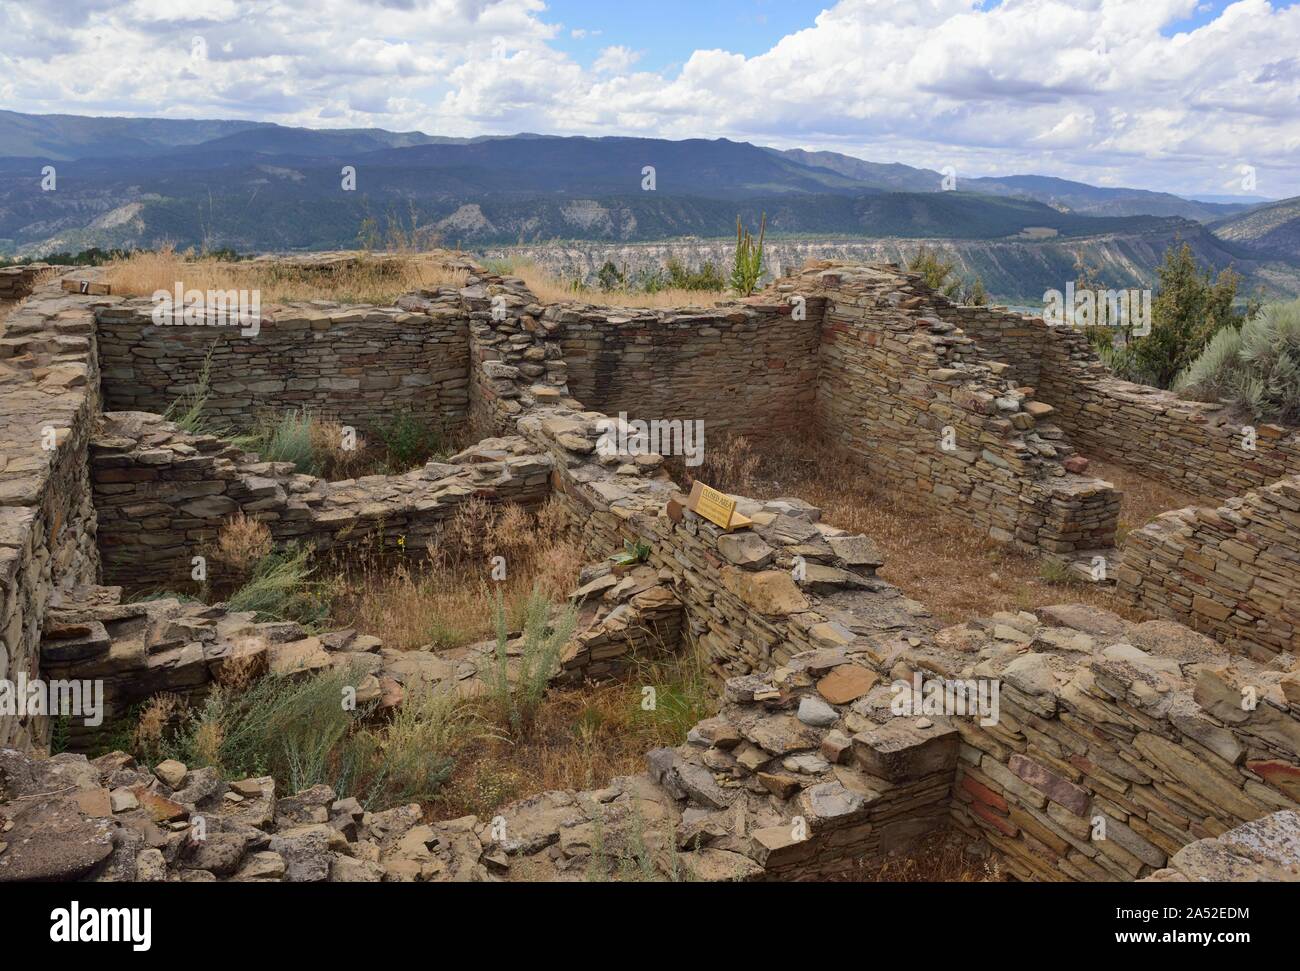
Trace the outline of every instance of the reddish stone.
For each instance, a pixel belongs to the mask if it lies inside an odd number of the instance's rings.
[[[1063,464],[1067,471],[1076,474],[1082,474],[1086,472],[1089,466],[1089,460],[1080,455],[1071,456],[1064,460]]]
[[[829,674],[818,681],[816,687],[825,700],[833,704],[848,704],[867,694],[879,680],[879,675],[856,664],[846,664],[837,667]]]
[[[1078,816],[1086,816],[1090,802],[1090,797],[1087,791],[1063,778],[1040,764],[1033,761],[1016,752],[1010,759],[1007,767],[1021,779],[1046,795],[1051,799]]]
[[[1285,794],[1293,800],[1300,801],[1300,767],[1277,760],[1257,760],[1247,762],[1247,768],[1264,779],[1267,783]]]
[[[188,816],[188,811],[180,804],[148,789],[145,785],[136,785],[130,790],[136,797],[142,807],[154,821],[160,823],[183,819]]]
[[[1003,797],[988,787],[980,783],[970,776],[964,776],[961,785],[968,792],[979,802],[988,805],[1004,815],[1008,812],[1008,805]]]
[[[1008,820],[998,815],[991,809],[981,802],[976,801],[971,803],[970,808],[975,814],[1008,837],[1013,838],[1019,833],[1017,827]]]

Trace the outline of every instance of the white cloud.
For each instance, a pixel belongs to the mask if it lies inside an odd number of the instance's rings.
[[[1267,0],[1239,0],[1198,30],[1165,37],[1160,30],[1195,13],[1198,0],[1006,0],[990,10],[976,0],[839,0],[808,26],[753,57],[723,50],[697,50],[679,67],[654,73],[637,67],[638,53],[622,45],[606,46],[589,70],[552,45],[566,30],[548,21],[543,0],[200,0],[183,5],[161,0],[67,0],[59,4],[0,5],[0,105],[20,111],[252,118],[311,126],[376,126],[454,134],[528,130],[560,133],[739,138],[784,147],[832,148],[875,160],[958,169],[964,175],[1028,172],[1181,191],[1213,191],[1241,163],[1256,166],[1263,195],[1300,194],[1294,159],[1300,142],[1300,6],[1274,9]],[[196,65],[187,57],[194,35],[207,41],[208,59]],[[575,40],[599,33],[579,27],[566,31]]]
[[[593,70],[598,74],[620,73],[628,71],[633,65],[641,59],[642,54],[622,45],[605,47],[593,64]]]

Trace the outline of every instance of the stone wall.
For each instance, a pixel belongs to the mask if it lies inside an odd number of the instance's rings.
[[[460,292],[470,323],[470,431],[480,437],[514,433],[514,421],[539,401],[556,401],[567,393],[567,367],[558,338],[560,326],[553,308],[543,308],[520,279],[495,276],[480,269],[469,277],[469,286]],[[403,297],[402,305],[417,307]]]
[[[95,580],[99,563],[85,454],[98,406],[98,374],[95,362],[93,306],[102,300],[65,295],[56,281],[40,288],[0,324],[0,679],[36,678],[40,669],[39,635],[48,609],[70,590]],[[45,716],[0,714],[0,744],[26,748],[47,742],[50,724]]]
[[[1112,378],[1079,332],[1054,327],[1046,344],[1038,397],[1056,408],[1055,417],[1079,449],[1128,465],[1151,477],[1205,500],[1221,500],[1273,482],[1287,475],[1300,473],[1300,430],[1268,423],[1250,424],[1221,404],[1187,401],[1170,392]],[[1245,425],[1255,426],[1254,448],[1246,448]]]
[[[97,401],[92,308],[109,321],[119,300],[39,293],[10,319],[0,345],[6,468],[0,468],[0,555],[6,658],[35,668],[39,635],[43,671],[110,680],[118,707],[159,688],[200,694],[232,656],[251,650],[281,674],[361,663],[368,693],[390,704],[413,682],[455,686],[489,655],[390,652],[352,631],[311,639],[293,625],[257,625],[250,616],[172,602],[123,606],[114,590],[92,589],[95,511],[85,503],[85,467],[91,467],[107,577],[160,587],[184,578],[226,517],[241,510],[267,520],[277,540],[305,539],[325,550],[366,542],[419,553],[454,507],[472,494],[529,503],[557,494],[593,558],[603,560],[630,538],[649,545],[648,563],[596,593],[614,596],[565,654],[568,674],[601,677],[610,658],[652,646],[636,629],[659,626],[699,650],[725,685],[725,705],[680,747],[649,752],[646,772],[590,793],[550,792],[502,808],[505,830],[474,818],[421,827],[410,806],[371,815],[326,793],[303,794],[280,807],[261,779],[235,789],[202,772],[149,773],[115,758],[77,776],[75,807],[36,785],[68,759],[18,773],[35,786],[3,811],[24,828],[22,862],[40,876],[320,879],[577,879],[634,828],[647,824],[703,879],[811,879],[848,873],[948,823],[989,840],[1016,878],[1095,880],[1188,873],[1189,846],[1296,804],[1300,794],[1300,673],[1287,652],[1257,663],[1167,620],[1133,624],[1094,608],[1056,607],[938,630],[926,610],[875,575],[882,559],[870,540],[823,524],[818,509],[796,499],[737,502],[754,525],[729,533],[692,514],[657,456],[597,455],[600,419],[571,393],[564,349],[571,308],[541,308],[519,282],[477,273],[459,295],[415,294],[400,303],[412,315],[455,300],[469,330],[469,424],[505,435],[409,475],[326,484],[140,413],[109,413],[85,458]],[[997,329],[982,312],[962,326],[894,269],[820,266],[735,312],[742,327],[800,293],[827,299],[819,324],[817,420],[900,487],[916,490],[1007,541],[1069,555],[1107,541],[1114,522],[1114,491],[1084,476],[1049,407],[1024,390],[1032,361],[996,362],[960,328]],[[89,837],[75,874],[41,873],[40,819],[138,831],[128,818],[142,806],[167,808],[169,829],[155,844]],[[1002,706],[993,724],[967,715],[894,713],[895,681],[918,677],[996,681]],[[1243,516],[1261,566],[1293,561],[1270,530],[1293,527],[1295,490],[1281,482]],[[186,839],[184,821],[213,809],[231,815],[227,854]],[[31,402],[54,408],[65,442],[51,456],[32,447]],[[31,744],[33,726],[7,726],[6,741]],[[956,454],[938,447],[944,425],[958,430]],[[240,800],[253,800],[260,823],[243,819]],[[1033,339],[1005,327],[1007,344]],[[344,838],[302,828],[333,825]]]
[[[1005,615],[939,632],[934,652],[917,652],[927,677],[997,679],[1000,683],[1000,714],[996,724],[985,725],[975,718],[953,719],[961,735],[953,816],[960,827],[988,838],[1018,878],[1041,880],[1128,880],[1152,874],[1190,842],[1220,835],[1235,826],[1300,804],[1300,673],[1231,657],[1210,639],[1166,620],[1134,624],[1094,607],[1046,607],[1034,614]]]
[[[783,302],[751,302],[711,311],[690,309],[669,311],[610,309],[577,305],[555,308],[563,328],[561,340],[571,393],[591,409],[615,416],[625,411],[630,419],[703,420],[706,436],[744,435],[752,439],[806,435],[811,423],[818,376],[817,355],[821,300],[805,304],[806,319],[793,321],[791,307]]]
[[[593,556],[609,555],[627,538],[646,542],[657,581],[673,588],[685,614],[683,633],[726,681],[729,703],[759,703],[764,714],[730,707],[691,734],[696,746],[649,756],[650,776],[685,805],[707,835],[701,845],[760,864],[761,873],[730,856],[733,875],[798,879],[831,875],[936,828],[949,816],[957,826],[989,840],[1017,879],[1130,880],[1153,874],[1187,845],[1300,802],[1300,673],[1232,657],[1207,638],[1164,620],[1135,625],[1095,608],[1061,606],[936,631],[924,608],[874,576],[881,559],[869,541],[822,525],[818,510],[796,500],[738,504],[754,527],[728,533],[680,508],[682,497],[651,455],[634,464],[624,457],[593,454],[598,414],[564,402],[533,407],[518,421],[519,432],[553,455],[555,487]],[[996,721],[964,716],[894,714],[895,681],[916,678],[992,680],[1001,690]],[[777,817],[757,816],[747,839],[738,839],[729,814],[760,786],[772,795]],[[1247,713],[1239,705],[1242,686],[1252,686],[1260,704]],[[795,556],[803,557],[802,582],[794,580]]]
[[[12,301],[24,298],[30,294],[39,276],[52,268],[47,265],[38,263],[26,265],[0,268],[0,301]]]
[[[248,428],[256,416],[303,408],[371,433],[406,413],[425,424],[459,430],[467,418],[469,374],[468,326],[455,289],[444,289],[420,295],[420,311],[316,302],[265,308],[258,333],[245,337],[236,326],[155,326],[150,318],[152,303],[134,299],[100,311],[98,331],[105,405],[109,410],[163,413],[182,395],[192,392],[207,365],[212,377],[203,413],[218,426]]]
[[[965,306],[953,304],[939,294],[928,291],[921,285],[927,311],[943,321],[956,327],[974,343],[967,348],[969,357],[982,363],[1001,366],[1000,374],[1021,387],[1037,389],[1044,378],[1043,371],[1044,345],[1051,337],[1047,326],[1042,319],[1015,314],[999,308]]]
[[[1216,508],[1190,508],[1168,512],[1126,538],[1117,577],[1119,595],[1151,614],[1176,620],[1208,634],[1235,651],[1263,660],[1300,654],[1300,475],[1293,475],[1235,498]]]
[[[979,362],[973,341],[953,324],[927,312],[926,294],[892,268],[814,267],[795,279],[778,283],[778,289],[825,293],[828,300],[823,324],[816,421],[824,434],[894,486],[938,506],[994,539],[1074,560],[1109,551],[1114,541],[1119,499],[1111,485],[1070,470],[1084,469],[1062,431],[1047,420],[1053,409],[1031,398],[1005,364]],[[952,429],[951,447],[944,447],[945,429]]]
[[[369,553],[420,556],[438,541],[444,521],[472,496],[535,507],[549,495],[550,457],[529,451],[521,438],[487,439],[444,463],[432,462],[412,473],[331,482],[294,472],[292,464],[264,462],[213,436],[192,436],[154,414],[109,412],[91,447],[91,466],[105,581],[138,589],[189,589],[193,557],[203,555],[212,561],[209,579],[220,582],[220,564],[211,555],[221,525],[240,512],[266,523],[275,542],[309,544],[319,553],[364,547]]]

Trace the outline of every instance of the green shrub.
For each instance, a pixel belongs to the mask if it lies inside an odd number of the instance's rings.
[[[262,558],[253,568],[251,578],[230,597],[227,605],[231,611],[255,611],[259,622],[274,621],[295,621],[309,628],[319,625],[328,615],[330,604],[329,585],[310,580],[313,571],[309,564],[312,547],[289,545]]]
[[[437,692],[425,683],[408,688],[408,694],[387,725],[370,735],[374,740],[374,774],[367,784],[368,798],[382,798],[387,805],[432,799],[451,775],[455,762],[452,754],[464,738],[479,731],[479,723],[470,705],[450,691]]]
[[[597,284],[602,291],[607,293],[624,288],[625,282],[625,274],[611,261],[606,261],[597,273]]]
[[[470,706],[450,693],[435,693],[430,687],[413,688],[387,724],[368,726],[373,708],[344,705],[363,674],[360,669],[328,671],[308,677],[267,676],[238,691],[217,687],[202,707],[187,714],[167,742],[165,754],[193,766],[212,766],[226,779],[268,775],[276,780],[278,791],[291,794],[318,784],[329,785],[341,799],[353,795],[369,808],[384,808],[401,803],[431,800],[452,773],[457,746],[478,727]]]
[[[982,279],[978,276],[969,285],[956,271],[956,262],[943,259],[938,252],[927,245],[922,245],[908,264],[908,271],[920,274],[926,286],[953,302],[974,306],[985,306],[988,302],[988,294]]]
[[[681,290],[717,292],[725,289],[726,283],[717,265],[712,262],[703,263],[698,270],[689,270],[677,257],[670,257],[665,264],[666,286]]]
[[[560,656],[576,627],[576,613],[571,606],[566,607],[553,623],[549,620],[550,606],[546,599],[537,589],[530,594],[524,610],[522,643],[515,659],[516,667],[514,679],[510,677],[508,652],[509,632],[504,600],[498,595],[494,611],[496,638],[495,664],[490,681],[492,700],[503,722],[516,735],[527,732],[531,727],[544,696],[548,681],[557,668]]]
[[[445,456],[450,450],[445,431],[442,426],[432,426],[408,412],[399,415],[376,430],[386,452],[386,462],[391,472],[397,473],[407,471],[440,456]]]
[[[1176,379],[1174,387],[1183,396],[1209,401],[1228,399],[1257,420],[1300,421],[1300,300],[1268,304],[1239,328],[1227,327],[1215,334],[1203,351]]]
[[[753,294],[765,272],[763,252],[766,223],[765,213],[761,220],[759,236],[755,239],[747,230],[743,229],[739,216],[737,218],[737,237],[730,282],[733,289],[742,297],[747,297]]]
[[[344,690],[357,683],[351,671],[334,670],[312,677],[264,677],[239,691],[215,687],[201,708],[189,713],[172,739],[169,754],[190,766],[212,766],[228,779],[267,775],[274,777],[281,792],[294,793],[319,783],[329,784],[341,795],[352,792],[356,759],[338,750],[360,716],[357,711],[349,711],[343,704]]]

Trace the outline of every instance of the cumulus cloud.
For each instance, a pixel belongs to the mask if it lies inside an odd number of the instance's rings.
[[[605,47],[593,64],[593,70],[598,74],[625,73],[641,58],[642,54],[623,45]]]
[[[646,71],[628,46],[608,45],[587,69],[556,46],[562,36],[591,38],[597,31],[551,23],[543,0],[191,0],[67,0],[59,4],[0,5],[0,105],[22,111],[249,118],[312,126],[379,126],[455,135],[528,130],[560,133],[739,138],[784,147],[829,148],[875,160],[954,168],[964,175],[1034,172],[1175,191],[1218,191],[1227,173],[1249,164],[1258,172],[1258,192],[1277,196],[1300,193],[1294,158],[1300,142],[1300,7],[1239,0],[1199,29],[1166,35],[1197,10],[1197,0],[1007,0],[987,10],[981,0],[838,0],[808,25],[753,56],[702,48],[669,72]],[[205,39],[206,58],[190,57],[194,37]]]

